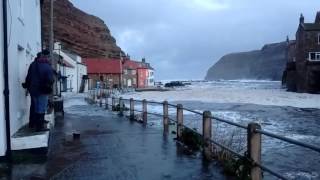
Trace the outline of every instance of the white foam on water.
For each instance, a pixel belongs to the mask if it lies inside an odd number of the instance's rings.
[[[290,179],[297,179],[301,180],[299,179],[306,180],[314,180],[319,178],[319,174],[316,172],[305,172],[299,171],[301,172],[289,172],[285,173],[285,176],[289,178]]]
[[[249,82],[245,83],[222,81],[224,82],[218,82],[194,83],[190,86],[180,89],[163,92],[143,92],[131,93],[123,96],[126,98],[143,99],[151,100],[161,102],[165,100],[170,102],[175,101],[195,101],[219,103],[246,103],[262,105],[288,106],[304,108],[320,108],[320,95],[314,94],[299,93],[287,92],[283,89],[280,89],[280,84],[277,82],[267,81],[263,82],[259,81],[260,84],[251,83]],[[268,88],[264,88],[264,86],[268,86]]]

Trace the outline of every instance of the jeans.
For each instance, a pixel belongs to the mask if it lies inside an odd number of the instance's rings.
[[[32,96],[31,99],[33,103],[34,107],[34,112],[38,114],[45,114],[47,110],[48,102],[48,96],[46,95],[41,95],[37,96]]]

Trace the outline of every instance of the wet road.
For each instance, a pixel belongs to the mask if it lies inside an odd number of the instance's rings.
[[[43,164],[33,164],[34,168],[27,171],[29,173],[21,173],[22,167],[31,167],[31,164],[17,165],[15,169],[14,179],[27,179],[34,177],[41,179],[113,179],[122,180],[177,179],[226,179],[221,174],[221,169],[214,163],[207,164],[202,161],[201,156],[192,156],[184,154],[182,149],[176,143],[173,139],[174,135],[164,136],[161,129],[151,126],[144,127],[140,124],[135,122],[131,122],[126,118],[121,118],[117,115],[106,111],[101,108],[94,105],[73,105],[66,108],[65,118],[56,120],[56,127],[52,133],[51,144],[48,161]],[[80,132],[81,136],[80,140],[73,140],[71,134],[75,131]],[[72,98],[69,100],[78,100]]]

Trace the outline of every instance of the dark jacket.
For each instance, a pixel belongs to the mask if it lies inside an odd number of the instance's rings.
[[[37,96],[47,94],[43,92],[42,87],[49,84],[52,85],[54,81],[53,69],[52,68],[47,58],[39,57],[41,58],[36,58],[30,65],[28,71],[28,73],[26,78],[25,85],[32,97],[33,96]]]

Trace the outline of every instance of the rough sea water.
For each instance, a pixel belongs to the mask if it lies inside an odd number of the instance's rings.
[[[211,111],[214,116],[225,119],[245,125],[251,122],[256,122],[260,124],[263,130],[314,145],[320,147],[320,95],[302,94],[285,92],[281,87],[281,83],[272,81],[214,81],[216,82],[198,83],[194,83],[190,86],[166,92],[155,92],[133,93],[124,95],[125,98],[132,97],[136,99],[144,99],[158,101],[167,100],[174,104],[182,103],[185,107],[201,112],[205,110]],[[270,137],[262,136],[262,158],[263,164],[281,174],[289,179],[320,179],[320,154],[311,150],[287,143]],[[235,150],[244,153],[246,150],[246,130],[241,130],[230,125],[213,120],[213,138],[218,141],[231,147]],[[189,112],[184,112],[184,124],[201,132],[202,117]],[[162,114],[162,106],[148,105],[148,111]],[[150,122],[160,127],[162,126],[161,118],[154,117],[150,117]],[[172,108],[169,111],[170,117],[174,119],[176,114],[176,110]],[[277,179],[267,173],[264,173],[264,179]],[[138,110],[140,105],[136,105]]]

